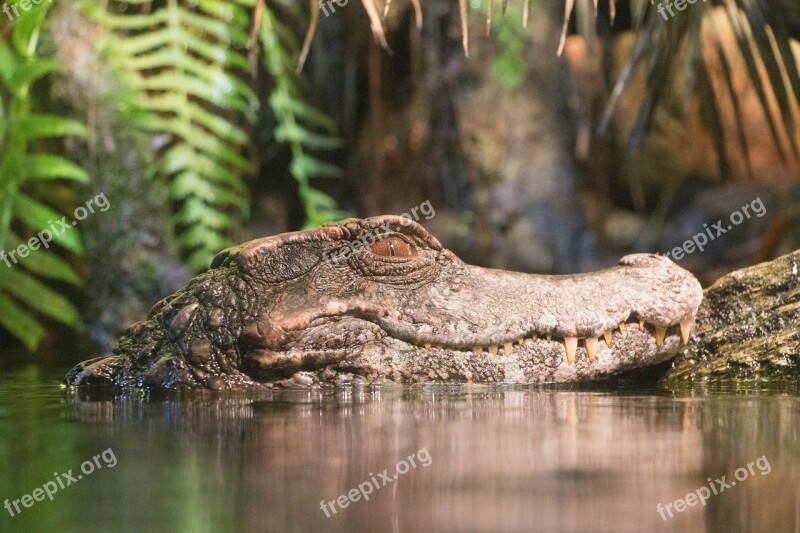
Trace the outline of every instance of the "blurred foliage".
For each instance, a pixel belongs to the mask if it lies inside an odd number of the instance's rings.
[[[487,34],[491,31],[496,31],[497,53],[491,66],[491,71],[493,78],[509,91],[516,91],[523,85],[527,71],[527,66],[525,54],[525,40],[527,35],[522,25],[522,16],[516,10],[508,11],[506,6],[496,2],[488,2],[486,8]]]
[[[70,180],[80,187],[89,182],[89,176],[84,170],[60,156],[47,153],[45,139],[71,135],[85,137],[85,129],[81,124],[59,117],[36,112],[32,86],[57,69],[57,63],[37,55],[39,35],[49,4],[44,4],[18,20],[11,35],[11,44],[0,41],[0,81],[2,85],[0,110],[0,250],[16,253],[16,249],[26,244],[20,234],[33,235],[55,226],[63,214],[43,201],[45,194],[33,196],[32,191],[37,181]],[[78,311],[66,298],[50,287],[43,279],[80,286],[83,281],[69,263],[58,256],[56,250],[38,251],[34,248],[33,257],[4,256],[0,268],[0,325],[16,337],[29,349],[35,349],[47,331],[38,316],[45,316],[70,326],[80,327]],[[70,228],[53,237],[53,242],[69,252],[81,254],[83,250],[79,234]]]

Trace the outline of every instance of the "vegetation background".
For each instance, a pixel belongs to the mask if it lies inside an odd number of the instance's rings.
[[[0,19],[0,250],[12,250],[101,192],[112,204],[63,234],[52,249],[36,251],[12,268],[0,262],[0,340],[6,347],[0,365],[34,356],[71,363],[109,350],[122,329],[141,318],[158,299],[182,286],[191,274],[204,270],[217,252],[237,242],[356,215],[399,214],[429,199],[438,213],[425,225],[468,262],[525,271],[565,273],[607,266],[628,251],[665,252],[759,196],[768,210],[682,263],[708,283],[719,273],[800,247],[798,127],[800,6],[792,0],[723,0],[695,3],[666,21],[650,1],[520,0],[429,2],[398,0],[351,0],[344,5],[286,0],[53,1]]]

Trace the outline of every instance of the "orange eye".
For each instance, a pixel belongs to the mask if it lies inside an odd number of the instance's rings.
[[[410,257],[416,255],[415,250],[407,242],[400,238],[396,237],[389,237],[379,241],[371,246],[371,250],[375,255],[389,257]]]

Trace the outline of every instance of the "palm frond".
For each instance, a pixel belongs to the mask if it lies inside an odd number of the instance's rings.
[[[787,147],[798,157],[796,109],[800,99],[800,76],[797,57],[792,53],[791,40],[785,25],[787,5],[772,5],[763,0],[721,0],[722,8],[711,8],[709,4],[697,3],[665,21],[648,0],[631,0],[636,41],[633,50],[619,78],[607,105],[599,129],[601,133],[606,129],[620,96],[635,72],[643,68],[647,71],[647,88],[637,121],[629,141],[629,151],[637,149],[651,126],[656,110],[674,97],[679,88],[678,80],[683,79],[684,110],[688,109],[688,100],[696,93],[704,110],[704,119],[717,147],[722,175],[727,174],[727,155],[725,151],[725,132],[719,114],[718,103],[723,96],[730,98],[736,117],[738,141],[749,167],[746,134],[741,117],[741,107],[734,89],[731,51],[724,48],[721,35],[723,31],[732,31],[736,41],[737,59],[743,62],[765,118],[777,153],[785,160]],[[712,58],[721,66],[725,89],[723,93],[713,86],[707,71]],[[676,61],[683,54],[684,60],[681,68]]]

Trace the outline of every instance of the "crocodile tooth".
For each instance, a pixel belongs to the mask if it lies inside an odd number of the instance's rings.
[[[605,342],[608,347],[611,347],[612,343],[612,330],[608,330],[604,331],[604,334],[603,334]]]
[[[504,343],[504,350],[507,355],[512,353],[513,349],[512,343],[511,342],[508,342]]]
[[[598,347],[598,338],[594,337],[587,337],[585,340],[585,346],[590,362],[595,361],[596,354]],[[605,341],[610,345],[610,332]]]
[[[482,352],[483,351],[482,346],[474,346],[472,349],[473,353],[477,355],[480,355]]]
[[[663,345],[667,327],[655,325],[655,331],[656,345],[661,346]]]
[[[431,344],[429,343],[425,343],[424,345],[425,349],[431,349]]]
[[[547,341],[551,341],[552,340],[552,336],[551,334],[547,334],[546,337]]]
[[[521,337],[517,339],[519,346],[523,346],[524,342],[524,338]]]
[[[620,332],[623,333],[625,332],[625,328],[626,326],[625,322],[620,322],[619,327]]]
[[[489,353],[492,355],[497,355],[498,350],[498,346],[496,345],[490,345],[488,348]]]
[[[689,338],[692,326],[692,323],[691,319],[681,320],[680,324],[681,338],[683,343],[686,344]]]
[[[567,364],[572,365],[575,359],[575,355],[577,347],[578,339],[577,337],[564,337],[564,343],[566,352]]]
[[[443,349],[443,345],[441,344],[437,344],[433,346],[437,349],[441,349],[439,350]]]
[[[645,328],[644,327],[645,322],[643,318],[639,318],[639,329],[642,331],[644,331]]]

